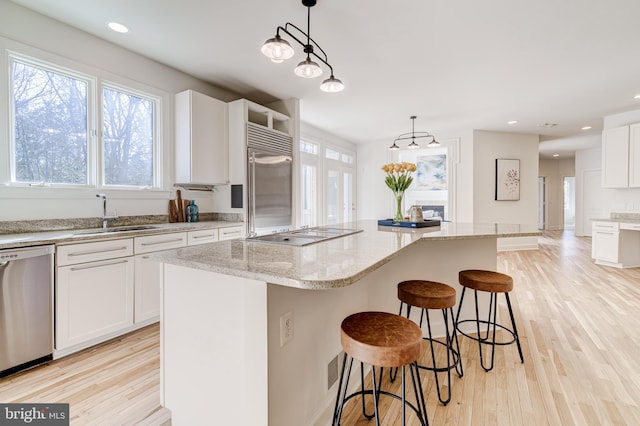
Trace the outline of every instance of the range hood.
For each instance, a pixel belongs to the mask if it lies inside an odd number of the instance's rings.
[[[213,191],[215,185],[213,184],[209,184],[189,183],[175,183],[173,187],[177,187],[182,188],[186,190],[205,191]]]

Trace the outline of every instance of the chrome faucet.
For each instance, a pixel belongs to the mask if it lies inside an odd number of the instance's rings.
[[[107,216],[107,198],[106,194],[99,193],[101,194],[96,194],[96,197],[101,198],[103,201],[103,219],[102,217],[103,225],[103,229],[106,230],[108,226],[108,221],[113,221],[118,219],[117,212],[116,210],[115,215],[111,216]]]

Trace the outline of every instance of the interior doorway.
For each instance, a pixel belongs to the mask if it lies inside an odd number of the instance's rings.
[[[563,177],[563,199],[564,225],[564,229],[575,230],[575,176],[569,177]]]

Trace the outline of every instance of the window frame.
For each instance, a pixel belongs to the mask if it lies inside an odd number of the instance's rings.
[[[164,136],[173,128],[168,122],[166,105],[171,103],[170,93],[106,71],[87,66],[53,54],[0,37],[0,49],[2,53],[0,59],[0,124],[4,124],[6,130],[0,133],[0,174],[0,194],[9,190],[19,198],[29,198],[34,192],[53,195],[59,190],[68,195],[68,190],[82,190],[82,195],[88,191],[119,191],[127,199],[131,193],[136,198],[140,196],[141,191],[149,192],[152,199],[156,197],[150,193],[166,192],[170,181],[167,171],[166,157],[170,142]],[[13,65],[15,61],[88,82],[87,93],[87,184],[37,183],[15,182],[16,171],[15,164],[14,106],[12,81]],[[152,186],[105,185],[102,157],[102,87],[107,87],[152,101],[154,106],[153,129],[154,133],[153,152],[153,173]]]

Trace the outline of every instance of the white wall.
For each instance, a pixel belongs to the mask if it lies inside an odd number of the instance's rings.
[[[119,216],[161,214],[168,214],[167,200],[176,196],[171,184],[173,180],[173,95],[183,90],[193,89],[225,101],[237,99],[238,95],[202,82],[188,75],[119,47],[81,31],[21,7],[9,1],[0,1],[0,36],[9,39],[4,43],[25,48],[27,54],[33,52],[55,59],[60,58],[67,63],[77,64],[85,68],[98,70],[103,73],[126,78],[168,93],[169,105],[163,105],[165,115],[163,168],[166,177],[163,191],[99,191],[108,193],[110,214],[116,208]],[[98,191],[94,188],[76,189],[10,188],[0,186],[0,221],[38,219],[88,217],[102,216],[100,200],[94,196]],[[211,212],[213,203],[212,193],[192,191],[182,195],[186,198],[193,198],[200,207],[200,212]],[[3,115],[0,131],[7,132],[6,111]],[[0,96],[6,96],[6,84],[1,84]]]
[[[538,135],[474,130],[473,135],[473,194],[474,222],[485,223],[503,223],[524,224],[537,227],[538,185],[538,164],[539,160],[538,147],[539,139]],[[520,201],[495,201],[495,159],[520,159]],[[499,239],[499,249],[514,248],[537,248],[537,237],[528,237],[524,238]]]
[[[575,176],[575,160],[573,158],[559,160],[555,159],[539,160],[539,176],[545,177],[546,212],[545,229],[552,230],[560,230],[564,228],[564,192],[563,188],[564,182],[564,177]]]

